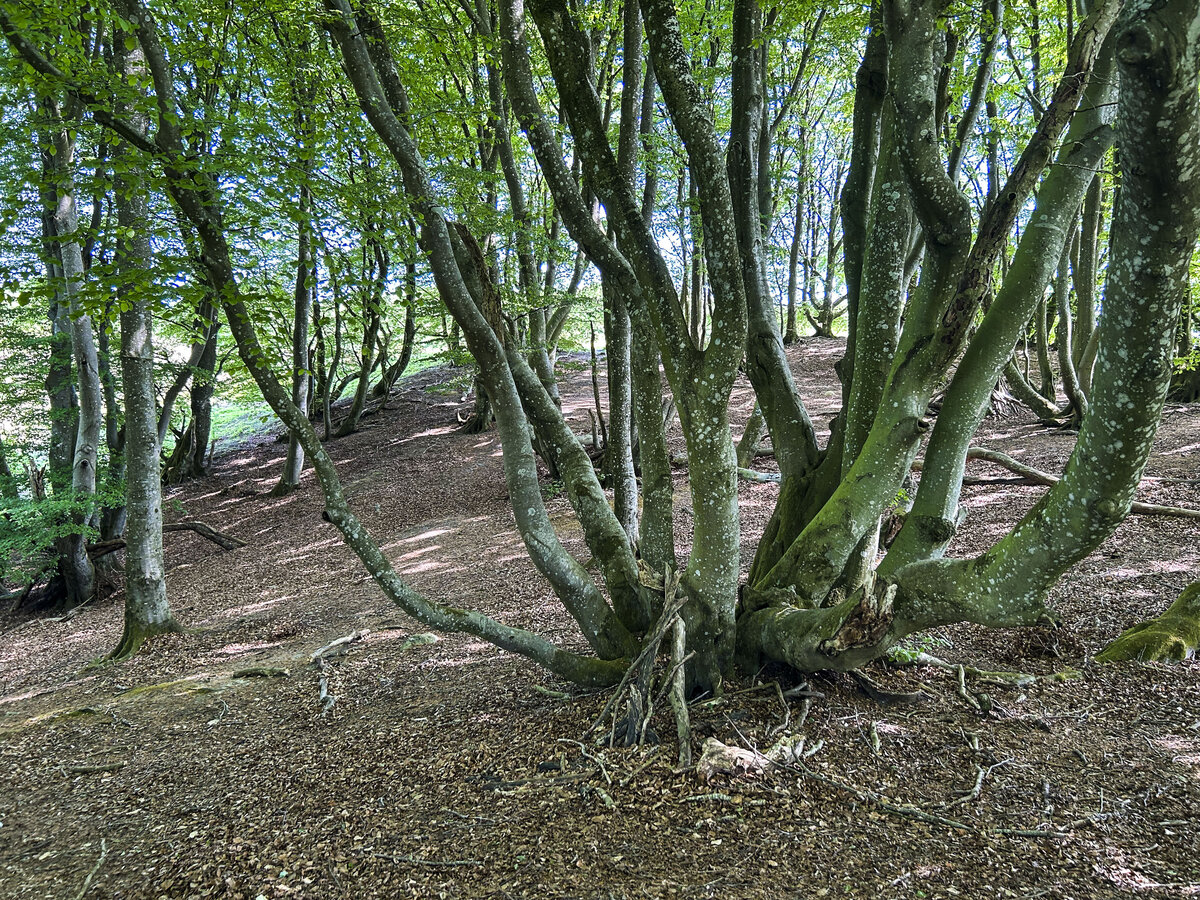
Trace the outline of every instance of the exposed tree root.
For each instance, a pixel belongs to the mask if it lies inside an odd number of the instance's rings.
[[[957,675],[961,672],[964,677],[968,676],[995,685],[1008,688],[1017,688],[1031,685],[1039,681],[1065,681],[1079,678],[1079,673],[1069,669],[1043,676],[1019,672],[991,671],[949,662],[921,651],[915,651],[897,647],[889,651],[888,658],[892,663],[903,665],[928,665],[948,671]]]
[[[160,634],[171,633],[179,633],[184,630],[173,617],[163,622],[151,625],[126,621],[121,640],[113,651],[101,660],[102,663],[114,663],[126,660],[135,655],[147,639]]]
[[[76,900],[82,900],[90,890],[94,880],[107,858],[108,850],[105,839],[101,838],[100,844],[101,848],[100,854],[96,862],[86,878],[79,892],[76,896]]]
[[[1200,582],[1195,582],[1184,589],[1174,602],[1158,617],[1136,625],[1124,632],[1103,651],[1095,657],[1099,663],[1137,660],[1148,661],[1181,661],[1192,657],[1200,646]]]

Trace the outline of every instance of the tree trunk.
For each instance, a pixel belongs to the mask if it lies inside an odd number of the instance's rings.
[[[360,353],[360,365],[355,394],[350,409],[335,433],[334,437],[344,437],[356,431],[367,399],[370,377],[376,359],[374,353],[379,334],[383,297],[387,286],[388,268],[388,255],[380,242],[375,237],[367,237],[374,258],[372,283],[366,295],[363,310],[363,335]]]
[[[311,255],[311,233],[312,223],[310,217],[311,194],[305,184],[300,191],[299,213],[300,217],[297,250],[296,277],[293,295],[294,301],[294,313],[292,335],[292,401],[303,414],[308,415],[309,379],[309,324],[312,312],[315,283],[310,284],[312,264]],[[288,448],[281,477],[271,494],[278,496],[284,495],[298,487],[304,464],[304,452],[294,435],[289,435]]]
[[[123,659],[135,654],[146,638],[159,633],[179,630],[168,605],[163,557],[161,491],[155,398],[151,303],[142,281],[151,263],[147,193],[138,175],[122,174],[116,182],[118,221],[123,237],[118,246],[118,261],[129,296],[121,300],[121,368],[125,407],[126,458],[125,609],[123,636],[110,658]],[[123,46],[117,49],[128,76],[145,77],[145,62],[140,46],[126,52]],[[145,134],[147,119],[136,111],[131,118]],[[132,165],[126,172],[137,172]]]
[[[93,336],[91,321],[78,300],[83,278],[83,261],[78,236],[78,222],[73,175],[75,140],[69,124],[58,118],[51,137],[55,151],[51,163],[53,182],[53,206],[50,212],[61,268],[62,281],[60,306],[70,317],[70,336],[79,404],[79,413],[72,460],[71,493],[81,508],[73,515],[72,533],[58,540],[59,572],[65,579],[66,592],[65,605],[72,607],[91,599],[96,591],[93,565],[87,555],[85,528],[90,518],[96,491],[98,450],[103,415],[98,356]]]

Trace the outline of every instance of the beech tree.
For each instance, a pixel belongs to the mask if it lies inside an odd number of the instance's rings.
[[[1093,0],[1071,24],[1057,79],[1039,62],[1028,102],[1035,119],[1002,172],[994,138],[980,142],[975,125],[987,112],[1004,9],[994,0],[979,6],[980,28],[964,45],[947,18],[971,8],[944,0],[875,0],[864,41],[840,46],[858,56],[849,151],[840,198],[842,277],[849,335],[840,370],[844,405],[823,447],[792,381],[764,248],[773,202],[763,8],[753,0],[734,0],[728,25],[730,95],[718,116],[699,71],[722,50],[697,46],[688,8],[663,0],[626,3],[607,31],[563,0],[481,0],[437,13],[468,22],[490,81],[461,91],[482,101],[486,125],[463,129],[482,168],[499,162],[516,230],[517,282],[528,295],[535,285],[516,147],[553,202],[554,215],[597,272],[607,301],[614,409],[624,405],[606,465],[615,503],[610,507],[595,466],[558,406],[541,324],[524,335],[504,311],[504,275],[485,251],[494,232],[430,168],[446,136],[423,115],[405,31],[390,28],[391,7],[327,0],[316,18],[338,52],[345,84],[390,160],[389,200],[412,215],[432,282],[467,343],[494,415],[516,524],[534,563],[580,628],[588,653],[421,595],[404,582],[345,500],[334,465],[292,391],[279,380],[261,341],[229,236],[221,174],[184,140],[179,71],[146,0],[112,0],[143,52],[153,88],[157,128],[145,135],[108,102],[87,71],[60,68],[7,15],[0,24],[20,58],[158,165],[172,200],[197,237],[201,265],[249,374],[316,469],[331,520],[391,601],[428,627],[477,635],[581,684],[612,684],[661,639],[677,613],[691,691],[716,691],[735,663],[783,662],[803,671],[853,668],[885,654],[907,635],[954,621],[1017,627],[1052,620],[1046,593],[1060,576],[1110,535],[1128,512],[1162,412],[1200,219],[1200,125],[1197,121],[1200,3],[1190,0]],[[970,440],[1032,319],[1050,303],[1068,323],[1070,303],[1046,288],[1069,277],[1076,221],[1096,214],[1087,194],[1114,143],[1120,190],[1114,201],[1090,394],[1068,387],[1081,430],[1062,478],[1004,538],[977,558],[944,555],[962,517],[958,501]],[[741,580],[738,466],[729,426],[729,394],[742,364],[754,388],[779,469],[779,499],[745,580]],[[657,173],[646,136],[667,128],[652,116],[659,96],[695,194],[706,292],[683,299],[655,214]],[[694,530],[684,558],[677,555],[660,365],[686,441]],[[553,529],[538,484],[538,452],[561,477],[599,571],[597,579],[566,552]],[[881,557],[880,524],[924,446],[925,458],[914,502],[895,541]],[[1162,654],[1180,630],[1165,626],[1144,635],[1138,653]],[[963,187],[968,155],[989,186],[975,203]],[[1090,243],[1080,280],[1097,280]],[[1187,620],[1192,607],[1180,600],[1170,621]],[[509,107],[529,149],[506,126]],[[952,104],[956,70],[967,88]],[[1059,352],[1075,358],[1064,327]],[[936,419],[929,402],[945,388]]]

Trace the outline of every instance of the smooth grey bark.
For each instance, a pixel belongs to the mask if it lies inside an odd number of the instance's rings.
[[[315,288],[315,279],[309,284],[312,273],[311,232],[312,223],[310,219],[311,195],[307,185],[303,185],[300,190],[296,275],[293,293],[293,319],[291,357],[292,379],[292,401],[303,414],[308,415],[308,402],[310,390],[309,331]],[[295,435],[289,435],[288,447],[280,480],[272,491],[277,495],[285,494],[298,487],[304,464],[304,452]]]
[[[54,494],[62,496],[70,490],[72,461],[78,414],[77,402],[71,374],[72,357],[68,305],[55,295],[47,311],[50,322],[50,349],[45,383],[50,406],[49,477]],[[47,268],[59,269],[56,263]]]
[[[96,334],[100,378],[104,403],[104,431],[108,460],[105,478],[108,484],[119,484],[125,479],[125,463],[124,454],[125,434],[120,407],[117,397],[116,374],[113,369],[112,350],[108,338],[108,324],[98,328]],[[118,539],[122,536],[126,523],[126,509],[123,501],[105,504],[99,511],[99,538],[103,541]],[[104,318],[106,322],[111,320],[112,304],[106,305]],[[110,558],[104,556],[99,563],[103,567]]]
[[[121,299],[121,370],[125,418],[125,506],[128,514],[125,532],[125,607],[123,636],[109,658],[122,659],[135,654],[144,640],[152,635],[178,629],[168,603],[163,556],[161,490],[155,390],[152,305],[145,281],[151,258],[148,197],[134,164],[123,170],[116,180],[116,200],[121,237],[117,250],[124,295]],[[122,46],[116,49],[125,76],[145,77],[144,55],[139,45],[128,51]],[[128,121],[144,133],[149,122],[143,113],[130,111]],[[133,151],[123,147],[122,156],[131,156]]]
[[[843,415],[846,419],[842,457],[843,475],[856,459],[875,419],[887,377],[892,368],[900,335],[901,321],[908,290],[904,262],[914,218],[902,167],[894,140],[891,110],[886,110],[881,125],[881,140],[867,226],[870,237],[862,261],[855,333],[854,370]]]
[[[638,494],[633,458],[633,430],[631,364],[631,330],[628,306],[617,288],[609,286],[605,291],[610,306],[606,321],[606,360],[609,408],[605,465],[614,496],[614,511],[631,543],[637,543],[639,535]]]
[[[99,376],[99,362],[90,319],[78,300],[84,272],[79,236],[73,172],[76,144],[69,124],[54,108],[53,115],[56,120],[50,136],[55,150],[51,164],[53,206],[49,212],[61,271],[60,308],[69,318],[70,340],[79,408],[71,466],[71,494],[82,507],[74,516],[74,533],[59,539],[60,573],[65,580],[66,606],[72,607],[91,599],[96,591],[94,568],[87,554],[85,527],[90,517],[90,505],[96,493],[98,449],[103,417],[102,389]]]
[[[614,511],[632,544],[637,544],[640,534],[637,483],[633,455],[634,428],[631,365],[631,323],[627,299],[614,285],[605,288],[608,309],[606,320],[606,357],[609,403],[608,441],[605,453],[605,462],[614,497]],[[636,2],[626,2],[622,14],[622,82],[616,164],[630,192],[636,188],[637,152],[639,133],[642,34],[640,8]]]
[[[1077,299],[1077,316],[1072,349],[1072,355],[1085,391],[1090,381],[1090,370],[1084,373],[1082,366],[1085,349],[1096,327],[1096,283],[1099,264],[1099,237],[1104,205],[1103,177],[1098,172],[1089,187],[1084,200],[1078,254],[1073,266],[1073,284]]]
[[[1056,314],[1055,306],[1044,296],[1040,300],[1033,319],[1034,323],[1035,352],[1038,365],[1039,382],[1036,389],[1040,395],[1052,403],[1057,399],[1057,381],[1051,361],[1049,333]]]
[[[786,326],[783,339],[785,345],[793,344],[800,338],[797,329],[797,299],[799,283],[799,260],[804,237],[805,179],[806,155],[807,151],[806,130],[801,128],[798,154],[796,195],[793,213],[793,233],[789,248],[788,276],[786,308]]]
[[[746,371],[754,389],[774,447],[783,478],[802,478],[818,461],[818,448],[812,423],[796,389],[783,344],[765,276],[763,218],[771,211],[761,208],[764,191],[769,199],[770,171],[759,171],[761,143],[770,141],[762,126],[764,102],[761,66],[757,50],[762,41],[761,11],[756,0],[735,0],[733,14],[733,66],[731,138],[727,154],[727,175],[736,231],[747,315]]]
[[[844,251],[844,275],[847,288],[847,309],[848,327],[847,348],[838,370],[843,386],[843,408],[847,406],[853,373],[858,310],[862,273],[867,243],[867,225],[878,157],[882,113],[888,88],[889,68],[887,37],[884,21],[884,0],[873,0],[870,11],[869,28],[863,59],[857,70],[849,164],[840,197],[840,206]]]
[[[662,599],[654,599],[640,583],[637,561],[623,523],[609,506],[589,457],[562,416],[560,410],[520,353],[510,345],[507,352],[514,382],[533,427],[543,446],[547,447],[566,486],[569,500],[581,523],[588,548],[601,568],[617,615],[638,632],[650,626]]]
[[[951,380],[927,449],[920,486],[903,528],[894,541],[881,570],[886,573],[922,558],[940,556],[955,532],[959,519],[958,501],[970,440],[986,413],[995,381],[1003,372],[1015,396],[1025,404],[1038,404],[1034,411],[1046,418],[1057,413],[1024,379],[1010,358],[1017,341],[1024,333],[1067,242],[1067,236],[1087,186],[1112,143],[1114,133],[1109,123],[1114,96],[1113,45],[1111,39],[1101,54],[1057,158],[1040,187],[1030,225],[1023,232],[1005,278]]]
[[[1069,407],[1070,421],[1076,425],[1081,422],[1088,409],[1088,401],[1080,385],[1072,356],[1073,336],[1072,330],[1073,320],[1070,305],[1070,241],[1063,248],[1054,285],[1054,296],[1058,319],[1056,338],[1057,356],[1064,389]]]
[[[663,410],[664,397],[659,351],[651,318],[643,304],[635,307],[631,313],[633,327],[630,362],[631,370],[633,413],[638,432],[638,462],[641,478],[641,492],[643,504],[638,551],[640,556],[653,572],[662,572],[667,567],[677,571],[674,536],[673,483]]]

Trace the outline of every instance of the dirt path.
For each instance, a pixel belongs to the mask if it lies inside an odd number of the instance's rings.
[[[130,663],[97,671],[83,669],[120,637],[119,597],[60,622],[5,614],[0,624],[0,898],[783,897],[1180,897],[1200,895],[1200,663],[1094,668],[1088,658],[1127,625],[1159,611],[1200,569],[1196,523],[1136,517],[1054,591],[1065,624],[1057,634],[953,628],[923,637],[921,647],[953,662],[1046,674],[1075,668],[1081,677],[1011,689],[971,682],[990,695],[990,713],[967,707],[952,672],[872,667],[870,677],[889,690],[929,694],[921,705],[879,705],[844,677],[811,679],[816,697],[803,725],[801,699],[782,704],[770,680],[796,686],[793,674],[769,670],[731,685],[727,701],[695,707],[696,738],[767,747],[782,725],[819,748],[800,771],[706,783],[672,769],[675,748],[602,751],[580,741],[606,697],[576,693],[532,665],[464,635],[425,638],[423,629],[389,606],[321,515],[320,494],[309,472],[299,493],[269,498],[285,447],[266,438],[217,461],[217,476],[184,486],[168,502],[248,542],[229,554],[188,533],[168,535],[169,596],[188,634],[161,638]],[[359,434],[330,445],[353,503],[407,579],[429,594],[571,642],[573,629],[525,557],[508,510],[496,437],[454,432],[458,396],[436,393],[429,374],[410,381]],[[970,517],[953,551],[973,553],[995,539],[1042,493],[1040,488],[989,485],[966,489]],[[1018,418],[988,421],[979,441],[1048,471],[1060,471],[1074,438]],[[1200,407],[1171,407],[1148,474],[1194,478],[1200,438]],[[821,429],[837,407],[836,342],[808,341],[794,353],[802,393]],[[333,711],[323,719],[310,653],[355,630],[369,633],[329,666]],[[748,553],[774,502],[775,485],[742,486]],[[584,372],[565,372],[565,402],[582,432],[591,388]],[[1141,499],[1200,506],[1198,485],[1151,482]],[[549,503],[572,552],[587,555],[563,497]],[[676,473],[680,542],[691,529],[685,472]],[[753,397],[743,384],[733,397],[737,422],[748,415]],[[232,677],[250,668],[288,670],[278,677]],[[975,474],[1001,474],[972,462]]]

